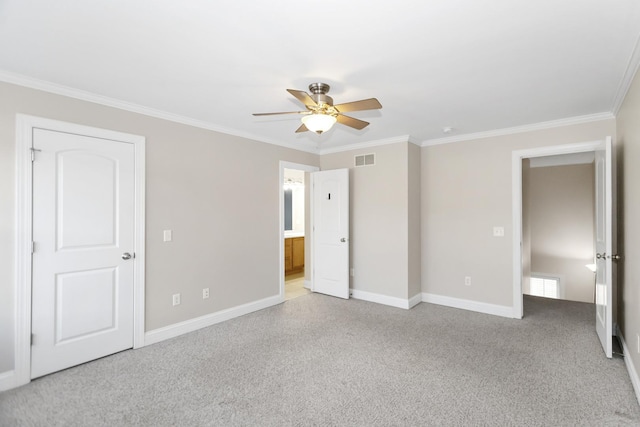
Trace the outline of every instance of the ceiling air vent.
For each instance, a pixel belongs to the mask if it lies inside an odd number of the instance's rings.
[[[363,155],[359,155],[355,156],[355,165],[356,167],[367,166],[375,165],[375,154],[367,154]]]

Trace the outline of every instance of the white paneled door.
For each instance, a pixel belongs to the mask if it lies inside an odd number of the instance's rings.
[[[615,207],[613,203],[613,154],[611,139],[607,138],[601,149],[595,151],[596,201],[595,217],[596,227],[596,288],[596,330],[607,358],[612,358],[613,310],[613,261],[616,256],[614,253],[613,238],[615,230]]]
[[[315,172],[311,174],[313,189],[313,237],[312,241],[313,263],[313,291],[329,295],[349,299],[349,181],[348,168]]]
[[[33,241],[31,378],[37,377],[133,347],[134,249],[135,178],[134,144],[57,131],[33,128]]]

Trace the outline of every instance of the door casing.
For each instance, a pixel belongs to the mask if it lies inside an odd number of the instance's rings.
[[[32,226],[32,200],[33,192],[32,169],[32,156],[38,153],[32,151],[33,129],[40,128],[130,143],[134,145],[135,182],[134,245],[135,258],[134,269],[134,348],[144,347],[144,341],[145,227],[145,137],[28,115],[18,114],[16,118],[16,199],[15,258],[14,319],[14,364],[13,387],[29,383],[31,375],[31,342]]]

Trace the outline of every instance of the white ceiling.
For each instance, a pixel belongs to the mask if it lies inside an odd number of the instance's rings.
[[[572,118],[615,113],[639,61],[636,48],[640,34],[640,3],[636,0],[393,0],[183,0],[0,0],[0,80],[39,87],[259,140],[317,152],[402,138],[418,143],[432,143],[465,135]],[[299,125],[298,116],[253,117],[251,112],[298,111],[302,106],[284,90],[288,88],[305,90],[312,81],[331,84],[330,94],[337,104],[376,96],[384,109],[350,113],[372,124],[361,132],[339,125],[323,135],[293,133]],[[442,127],[453,127],[453,133],[443,134]]]

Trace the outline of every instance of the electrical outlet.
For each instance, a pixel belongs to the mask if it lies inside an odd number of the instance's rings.
[[[209,288],[203,288],[202,293],[202,298],[204,299],[208,299],[209,297]]]
[[[469,276],[465,276],[464,282],[465,286],[471,286],[471,277]]]
[[[504,227],[500,226],[494,226],[493,229],[493,236],[496,237],[503,237],[505,236],[505,232]]]
[[[179,293],[177,294],[173,294],[172,298],[173,306],[176,306],[180,304],[181,302],[181,298]]]
[[[163,233],[163,240],[164,242],[168,242],[172,241],[172,230],[164,230]]]

